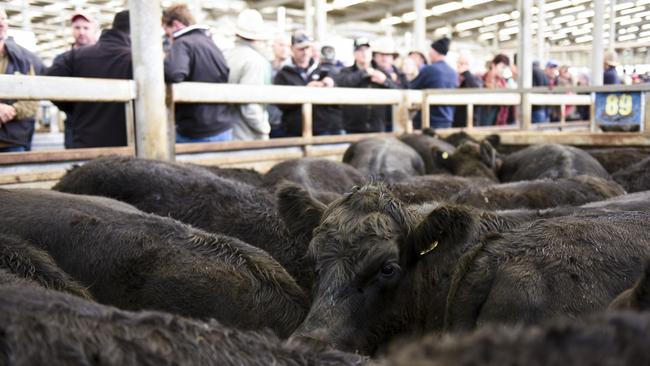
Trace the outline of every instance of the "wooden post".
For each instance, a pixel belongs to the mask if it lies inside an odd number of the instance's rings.
[[[397,119],[393,119],[393,132],[413,133],[413,126],[412,122],[409,117],[409,105],[410,101],[406,92],[404,92],[402,98],[401,102],[396,109],[397,109]]]
[[[472,104],[468,104],[467,107],[466,125],[468,130],[472,130],[474,127],[473,123],[474,117],[474,105]]]
[[[526,92],[522,92],[521,97],[521,114],[520,112],[521,120],[521,130],[530,130],[532,126],[532,120],[531,115],[532,113],[532,109],[529,98],[529,94]]]
[[[130,101],[125,104],[126,122],[127,142],[127,146],[131,147],[135,147],[135,132],[134,127],[135,129],[134,122],[135,124],[134,117],[134,101]]]
[[[421,119],[421,129],[425,128],[430,127],[430,108],[428,100],[428,94],[426,90],[425,91],[424,89],[422,98]]]
[[[129,5],[133,61],[133,71],[137,94],[135,106],[136,128],[136,153],[138,157],[162,160],[173,160],[173,154],[170,148],[165,102],[165,85],[164,81],[162,41],[160,35],[160,19],[162,12],[160,0],[130,0]]]
[[[566,126],[566,106],[565,104],[561,104],[560,107],[560,124],[562,127]]]
[[[592,99],[592,103],[590,105],[590,110],[589,114],[590,120],[589,119],[590,125],[590,132],[595,134],[598,130],[598,126],[596,124],[596,118],[595,114],[596,110],[595,105],[595,93],[590,93],[591,99]]]
[[[167,124],[167,131],[168,135],[167,138],[168,148],[172,156],[176,156],[175,139],[176,141],[175,114],[174,89],[173,84],[166,85],[166,92]]]
[[[650,132],[650,93],[648,92],[643,92],[645,93],[641,93],[641,103],[643,103],[643,110],[644,108],[643,117],[643,123],[641,123],[641,125],[639,129],[640,131],[646,133]]]
[[[312,130],[313,122],[313,105],[310,103],[304,103],[302,106],[302,138],[312,138],[313,136]],[[306,144],[303,148],[304,156],[309,156],[311,148],[311,145]]]

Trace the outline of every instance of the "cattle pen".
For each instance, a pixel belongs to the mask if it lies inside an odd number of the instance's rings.
[[[348,144],[378,134],[358,134],[338,136],[312,136],[312,105],[393,105],[393,134],[412,131],[411,111],[421,110],[427,128],[429,105],[455,105],[468,107],[466,132],[478,136],[499,132],[503,145],[525,145],[551,142],[583,146],[650,146],[650,108],[644,108],[638,132],[599,132],[596,123],[594,108],[596,93],[634,92],[640,94],[642,103],[647,105],[650,100],[650,85],[644,84],[633,86],[605,86],[570,88],[523,88],[500,91],[475,89],[433,90],[377,90],[338,88],[332,89],[278,86],[254,86],[223,84],[183,83],[164,86],[162,67],[163,51],[156,32],[144,31],[158,27],[159,19],[146,15],[160,13],[160,1],[129,1],[133,33],[134,80],[83,79],[34,76],[0,75],[0,98],[19,100],[94,101],[126,103],[128,147],[41,151],[0,154],[0,187],[31,186],[50,187],[71,166],[108,154],[128,155],[165,160],[190,161],[206,165],[247,166],[262,170],[279,161],[305,156],[326,157],[342,155]],[[215,143],[174,144],[174,106],[180,103],[247,103],[302,104],[302,137],[282,138],[263,141],[238,141]],[[536,105],[559,106],[562,112],[565,105],[588,106],[591,110],[589,121],[567,122],[563,111],[559,123],[531,124],[531,108]],[[516,123],[512,125],[484,127],[473,126],[474,107],[482,105],[514,106],[518,110]],[[437,131],[442,137],[459,129],[446,129]],[[530,49],[524,47],[524,56],[529,55]]]

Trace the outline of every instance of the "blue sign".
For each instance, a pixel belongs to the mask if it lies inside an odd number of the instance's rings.
[[[641,125],[643,118],[644,108],[642,94],[641,92],[600,92],[596,93],[595,104],[595,120],[597,124],[611,126],[618,126]]]

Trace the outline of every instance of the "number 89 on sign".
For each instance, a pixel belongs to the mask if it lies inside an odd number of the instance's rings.
[[[595,108],[596,116],[595,116],[597,124],[610,125],[621,125],[640,124],[643,116],[643,110],[641,92],[631,92],[623,93],[619,92],[617,93],[596,93],[596,99]]]

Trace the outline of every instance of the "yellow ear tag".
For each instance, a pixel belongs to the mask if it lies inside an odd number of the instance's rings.
[[[448,159],[449,155],[448,152],[443,152],[442,157],[444,159]]]
[[[423,256],[432,251],[437,247],[438,243],[438,241],[434,241],[429,248],[426,249],[420,252],[420,256]]]

